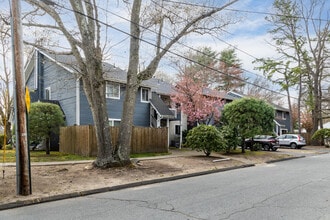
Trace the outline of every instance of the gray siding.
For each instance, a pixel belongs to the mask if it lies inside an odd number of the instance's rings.
[[[83,125],[87,125],[94,124],[93,122],[92,115],[87,99],[87,98],[83,90],[83,86],[81,81],[80,84],[80,119],[80,124]]]
[[[66,117],[66,125],[72,125],[76,124],[76,111],[77,113],[76,104],[77,99],[76,96],[76,76],[67,69],[53,61],[43,54],[38,52],[38,64],[35,65],[36,58],[32,57],[26,69],[26,84],[29,86],[30,90],[31,101],[34,102],[46,99],[46,89],[50,88],[50,100],[55,100],[59,102]],[[133,123],[136,126],[150,126],[150,103],[141,103],[141,92],[139,88],[136,99],[136,103]],[[120,99],[107,99],[106,101],[108,112],[108,117],[112,119],[121,119],[122,115],[124,98],[125,96],[125,85],[121,83],[121,95]],[[91,111],[81,82],[79,87],[80,91],[79,93],[80,105],[80,125],[94,124]],[[36,83],[36,78],[39,81]]]
[[[141,103],[140,96],[140,89],[137,94],[135,110],[134,116],[134,120],[133,122],[135,126],[141,126],[146,127],[150,126],[150,104],[148,103]],[[126,92],[125,85],[121,85],[120,90],[121,88],[120,95],[120,99],[113,99],[107,98],[106,101],[107,103],[108,117],[112,119],[121,119],[122,115],[123,108],[123,104]],[[88,104],[87,99],[81,85],[80,108],[81,109],[80,120],[82,125],[93,124],[92,114],[90,108]]]
[[[287,131],[289,132],[293,132],[290,129],[290,124],[291,124],[289,112],[279,111],[281,110],[276,110],[275,119],[275,120],[282,125],[286,126],[282,128],[289,130]],[[278,117],[277,116],[278,114],[283,115],[281,114],[285,114],[285,119]]]
[[[76,99],[76,80],[74,75],[55,63],[45,58],[44,61],[44,73],[42,77],[43,85],[43,90],[41,93],[42,99],[46,99],[45,92],[45,88],[50,88],[51,92],[50,100],[58,100],[65,114],[66,118],[67,125],[71,125],[76,123],[76,103],[75,105]]]
[[[137,93],[135,109],[134,118],[134,125],[136,126],[149,127],[150,125],[150,103],[142,103],[141,100],[141,89],[139,89]]]
[[[108,117],[114,119],[121,119],[122,116],[124,99],[125,99],[126,89],[125,85],[121,84],[120,89],[120,99],[112,99],[108,98],[106,99],[108,112]]]
[[[75,103],[76,99],[75,88],[75,80],[73,75],[63,68],[42,55],[39,55],[38,65],[31,69],[28,70],[31,72],[27,74],[26,84],[30,90],[31,101],[34,102],[46,99],[45,94],[45,89],[50,87],[51,95],[50,100],[55,100],[59,101],[62,108],[66,117],[67,123],[69,125],[75,124],[75,114],[76,110]],[[35,68],[39,69],[38,70],[38,76],[36,74]],[[38,83],[35,83],[36,77],[38,77]]]

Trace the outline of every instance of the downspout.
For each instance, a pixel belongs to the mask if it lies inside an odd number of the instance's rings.
[[[79,77],[76,81],[76,123],[74,124],[79,125],[80,125],[80,79]]]
[[[44,99],[43,98],[42,94],[43,90],[42,92],[43,89],[42,82],[41,82],[43,78],[44,72],[43,68],[44,66],[42,60],[43,59],[41,54],[38,51],[38,58],[37,56],[38,62],[37,68],[38,70],[37,78],[38,84],[37,82],[38,92],[38,100]]]
[[[169,126],[170,126],[169,122],[169,118],[167,118],[167,128],[168,142],[168,149],[169,151],[170,141],[170,131]]]
[[[183,128],[182,121],[182,117],[183,119],[182,115],[182,111],[180,111],[180,138],[179,149],[182,149],[182,143],[183,139],[182,134],[183,136],[182,129]]]
[[[35,67],[34,72],[35,76],[34,83],[34,89],[37,90],[38,90],[38,84],[39,80],[37,79],[39,78],[38,75],[39,66],[38,61],[38,56],[39,54],[37,50],[35,50]]]

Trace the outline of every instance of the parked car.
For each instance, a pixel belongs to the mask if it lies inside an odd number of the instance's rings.
[[[306,142],[304,138],[299,134],[283,134],[285,135],[281,135],[276,138],[278,141],[280,146],[287,146],[293,149],[299,149],[306,145]]]
[[[257,135],[252,138],[254,139],[250,138],[245,140],[245,145],[247,148],[251,148],[252,146],[252,144],[259,144],[262,149],[267,151],[272,150],[272,151],[276,151],[280,146],[276,137],[269,135]]]

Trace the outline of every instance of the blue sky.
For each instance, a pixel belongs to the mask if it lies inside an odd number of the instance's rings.
[[[271,56],[274,54],[274,49],[266,42],[270,40],[270,36],[267,32],[267,27],[269,27],[264,19],[265,15],[256,13],[240,12],[235,14],[241,21],[228,27],[228,28],[219,39],[203,35],[204,36],[195,35],[186,38],[183,44],[196,48],[199,47],[209,46],[218,51],[224,50],[231,45],[238,48],[237,53],[239,58],[242,62],[244,69],[255,72],[252,62],[255,58],[259,58]],[[127,64],[127,46],[130,40],[120,41],[125,38],[125,34],[117,33],[120,37],[117,39],[113,39],[112,43],[117,45],[113,47],[111,61],[113,63],[126,70]],[[241,0],[230,7],[229,9],[244,11],[261,12],[270,13],[273,0],[258,1],[254,0]],[[121,19],[115,17],[114,25],[118,27],[125,27],[125,22]],[[169,64],[165,60],[160,67],[162,69]],[[186,50],[189,48],[182,48],[182,53]]]
[[[271,28],[265,19],[266,13],[272,13],[272,8],[273,0],[241,0],[228,8],[228,12],[236,11],[235,16],[241,20],[235,24],[230,25],[222,35],[218,38],[214,38],[203,35],[203,36],[194,35],[185,39],[184,44],[195,48],[208,46],[215,50],[220,51],[232,46],[236,47],[237,56],[241,61],[243,69],[260,75],[262,74],[254,69],[253,61],[257,58],[275,57],[277,56],[273,47],[269,45],[271,37],[267,31]],[[129,39],[127,34],[112,30],[111,34],[108,38],[112,46],[110,50],[110,56],[107,61],[123,69],[127,69],[128,63]],[[112,0],[112,4],[106,5],[102,3],[99,12],[103,21],[129,33],[129,22],[126,20],[119,17],[121,16],[128,18],[127,7],[117,7],[116,1]],[[174,70],[167,67],[171,64],[165,59],[160,65],[160,70],[174,74]],[[8,7],[8,0],[0,0],[0,8]],[[179,52],[183,55],[187,48],[182,47]],[[152,51],[147,49],[143,55],[151,54]],[[225,1],[213,0],[214,4],[221,3]],[[200,4],[201,0],[196,0],[196,4]],[[329,8],[330,1],[327,1],[327,7]],[[22,1],[22,5],[27,4]],[[147,60],[144,64],[147,65]]]
[[[267,24],[263,14],[243,12],[241,11],[262,12],[269,13],[271,10],[272,0],[241,0],[229,7],[229,9],[240,10],[241,12],[235,14],[242,20],[236,24],[231,25],[221,37],[217,39],[203,35],[204,36],[196,36],[185,38],[184,44],[195,48],[205,46],[209,46],[218,51],[225,49],[232,45],[238,48],[237,53],[239,58],[242,62],[243,68],[250,71],[254,71],[252,62],[255,57],[260,58],[270,56],[275,52],[266,42],[271,38],[267,33]],[[128,35],[112,30],[109,39],[112,46],[110,52],[109,62],[118,66],[123,69],[127,69],[128,62],[129,40]],[[108,6],[102,4],[100,11],[100,14],[104,14],[109,12],[113,12],[113,14],[108,14],[107,21],[104,15],[103,18],[107,23],[125,31],[129,32],[129,23],[118,16],[128,17],[127,9],[124,7],[113,8],[113,4]],[[0,7],[4,8],[8,7],[8,0],[0,0]],[[21,0],[22,10],[24,10],[26,3]],[[165,61],[160,67],[162,70],[164,64],[166,66],[169,64]],[[185,48],[182,48],[182,52],[189,49]],[[197,5],[201,1],[196,1]],[[216,5],[218,1],[214,1]],[[148,50],[144,53],[148,54]]]

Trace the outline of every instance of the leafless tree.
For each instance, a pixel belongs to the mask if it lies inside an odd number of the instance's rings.
[[[0,70],[0,108],[1,124],[4,130],[8,141],[11,137],[11,124],[10,119],[12,111],[13,100],[10,93],[11,79],[12,79],[10,63],[11,50],[10,45],[11,45],[10,40],[11,40],[10,35],[10,18],[8,14],[6,17],[5,13],[0,15],[0,50],[1,62],[2,64]]]
[[[105,81],[103,77],[102,60],[103,62],[103,54],[101,42],[101,25],[98,16],[98,8],[94,1],[90,0],[80,1],[71,0],[67,3],[52,1],[25,0],[35,8],[32,12],[30,17],[25,17],[29,22],[24,24],[27,26],[47,29],[64,36],[70,46],[66,52],[75,56],[77,64],[76,69],[78,76],[82,78],[83,85],[91,110],[96,130],[96,134],[98,153],[97,158],[94,162],[95,166],[100,167],[108,167],[117,164],[113,154],[113,146],[111,142],[110,132],[105,94]],[[36,22],[35,18],[39,15],[44,16],[49,16],[56,24]],[[71,20],[75,23],[69,23],[64,20],[71,16],[75,18]],[[39,44],[34,44],[34,46],[42,47],[42,49],[49,49],[49,47],[45,47]]]
[[[170,50],[173,46],[186,36],[192,34],[219,34],[223,28],[232,22],[228,17],[221,17],[221,12],[230,5],[234,4],[238,0],[233,0],[216,7],[194,7],[189,4],[184,4],[184,2],[172,3],[166,3],[166,1],[151,1],[151,4],[142,9],[142,0],[134,0],[132,4],[130,34],[131,34],[130,43],[130,51],[128,72],[126,97],[124,103],[122,122],[120,126],[120,132],[118,144],[118,155],[121,161],[128,161],[129,159],[131,144],[131,138],[136,96],[141,81],[151,78],[156,71],[161,60]],[[142,70],[139,69],[139,65],[141,56],[141,45],[143,38],[143,27],[148,27],[148,30],[154,30],[153,34],[154,40],[154,54],[151,56],[149,64]],[[216,20],[215,16],[220,16]]]
[[[77,74],[81,77],[86,95],[90,105],[96,130],[98,153],[95,165],[101,167],[130,164],[130,157],[131,139],[136,93],[141,82],[152,77],[157,69],[160,61],[178,41],[190,34],[217,34],[232,21],[225,15],[221,16],[224,9],[239,0],[233,0],[225,4],[219,3],[217,7],[194,6],[188,2],[168,3],[164,1],[149,1],[142,7],[142,0],[125,1],[131,14],[130,23],[130,47],[126,95],[120,128],[119,142],[114,146],[111,142],[105,96],[105,81],[103,77],[102,62],[105,47],[101,44],[103,35],[101,29],[109,26],[104,22],[100,22],[98,5],[95,0],[76,1],[72,0],[67,2],[57,1],[26,0],[30,5],[34,6],[33,15],[25,18],[29,27],[36,27],[50,30],[57,34],[62,34],[68,42],[69,46],[67,53],[74,55],[77,61]],[[51,17],[55,24],[43,23],[36,19],[36,15]],[[149,58],[142,57],[141,47],[145,51],[155,51]],[[63,20],[69,16],[74,16],[69,25]],[[150,63],[141,70],[141,63]],[[52,45],[46,46],[42,49],[47,49]],[[149,41],[150,37],[156,41]]]
[[[273,27],[271,31],[275,45],[275,49],[281,56],[281,63],[289,64],[287,73],[292,73],[288,83],[290,84],[281,84],[285,89],[293,85],[298,86],[299,95],[298,99],[298,108],[299,110],[303,101],[309,106],[309,109],[312,113],[313,125],[312,134],[320,127],[322,127],[322,89],[324,89],[324,79],[329,76],[328,64],[329,62],[329,50],[330,28],[329,15],[327,9],[327,5],[325,0],[311,0],[307,1],[301,0],[274,0],[274,14],[268,17],[267,20],[270,21]],[[268,73],[274,73],[270,68]],[[298,122],[299,130],[301,122]],[[299,115],[298,121],[302,118]],[[298,114],[302,111],[298,110]],[[305,94],[302,92],[306,90]]]
[[[246,95],[250,97],[253,97],[267,101],[269,103],[273,103],[279,105],[283,104],[283,98],[280,94],[274,93],[272,88],[276,86],[277,85],[272,84],[270,81],[265,78],[261,77],[257,77],[257,78],[252,81],[254,82],[248,83],[236,90],[240,93]],[[266,90],[263,88],[267,88],[272,89],[270,90]]]

